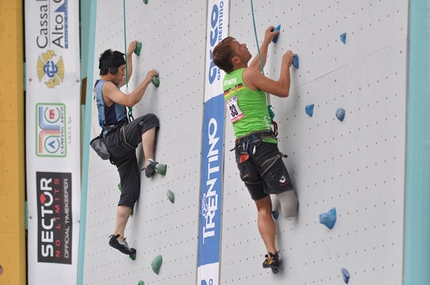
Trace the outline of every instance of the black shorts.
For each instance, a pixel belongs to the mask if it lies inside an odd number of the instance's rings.
[[[141,172],[139,168],[136,156],[136,148],[142,140],[142,134],[150,129],[159,127],[159,121],[155,114],[148,114],[135,119],[131,122],[109,132],[105,137],[105,142],[111,155],[110,161],[116,165],[119,173],[122,190],[118,205],[124,205],[133,208],[135,203],[138,199],[140,194],[140,180]]]
[[[280,152],[276,143],[264,142],[264,136],[254,135],[236,140],[235,152],[236,160],[242,181],[244,182],[253,200],[259,200],[270,194],[278,194],[293,189],[293,187],[286,167],[281,158],[285,156]],[[268,137],[273,136],[270,132]]]

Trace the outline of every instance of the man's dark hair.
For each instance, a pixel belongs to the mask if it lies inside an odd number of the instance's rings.
[[[236,54],[233,51],[231,47],[231,42],[235,40],[234,38],[229,36],[224,39],[218,43],[218,45],[214,48],[212,53],[213,57],[213,61],[217,67],[218,66],[221,69],[227,73],[230,73],[233,69],[234,68],[233,64],[231,60]]]
[[[122,65],[126,63],[124,58],[124,54],[118,51],[113,51],[110,49],[108,49],[101,54],[99,59],[99,63],[100,75],[106,75],[108,72],[110,68],[117,68]]]

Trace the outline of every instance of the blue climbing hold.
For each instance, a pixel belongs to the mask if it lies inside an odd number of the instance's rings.
[[[336,117],[339,119],[337,120],[343,121],[345,116],[345,110],[342,108],[338,108],[336,111]]]
[[[343,268],[342,267],[341,271],[343,278],[343,279],[346,284],[348,284],[350,276],[350,275],[347,269]]]
[[[314,106],[314,104],[309,104],[311,105],[307,105],[305,108],[305,112],[311,117],[313,116]]]
[[[344,43],[346,43],[346,35],[348,34],[344,33],[340,35],[340,40]]]
[[[279,212],[277,211],[272,211],[272,215],[275,220],[277,220],[279,217]]]
[[[272,40],[273,43],[276,43],[278,39],[279,35],[279,32]],[[279,25],[273,29],[272,32],[275,31],[280,31],[281,25]]]
[[[299,58],[297,54],[296,53],[293,57],[293,59],[292,63],[294,67],[298,69],[299,67]]]
[[[323,213],[319,215],[319,221],[320,223],[325,225],[326,226],[330,229],[332,229],[334,226],[336,222],[336,208],[333,207],[329,212]]]

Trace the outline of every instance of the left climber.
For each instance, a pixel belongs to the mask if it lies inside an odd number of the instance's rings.
[[[124,236],[125,228],[134,206],[140,195],[140,171],[136,156],[136,149],[141,142],[145,159],[144,165],[146,177],[150,178],[156,173],[157,163],[154,156],[156,133],[159,127],[159,120],[155,114],[149,113],[129,122],[126,107],[132,107],[141,100],[153,77],[158,75],[157,70],[150,70],[141,84],[132,92],[128,94],[123,93],[119,88],[125,85],[132,74],[132,55],[137,46],[137,41],[132,41],[127,48],[126,60],[123,53],[109,49],[103,52],[99,59],[100,79],[96,81],[93,91],[97,102],[99,124],[102,130],[104,140],[110,154],[110,160],[118,169],[122,189],[117,209],[115,228],[113,234],[109,236],[109,245],[126,254],[131,254],[136,251],[129,247]]]

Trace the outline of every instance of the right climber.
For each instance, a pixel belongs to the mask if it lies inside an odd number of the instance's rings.
[[[224,96],[226,110],[230,117],[236,137],[235,146],[236,161],[239,169],[240,175],[250,193],[251,197],[255,202],[258,213],[258,228],[264,242],[267,252],[263,267],[277,269],[280,263],[279,254],[275,244],[276,225],[272,217],[272,203],[269,194],[275,194],[280,202],[284,218],[288,219],[296,216],[298,203],[286,166],[282,160],[284,156],[279,150],[277,144],[277,139],[273,131],[265,92],[281,97],[288,97],[290,86],[290,68],[292,64],[294,54],[289,50],[283,55],[280,76],[277,81],[267,78],[261,71],[265,64],[268,50],[268,45],[279,32],[271,26],[266,29],[264,39],[260,49],[262,62],[260,67],[258,55],[254,58],[248,68],[248,62],[252,57],[245,44],[237,41],[231,37],[224,38],[213,50],[213,61],[218,67],[226,72],[223,82]]]

